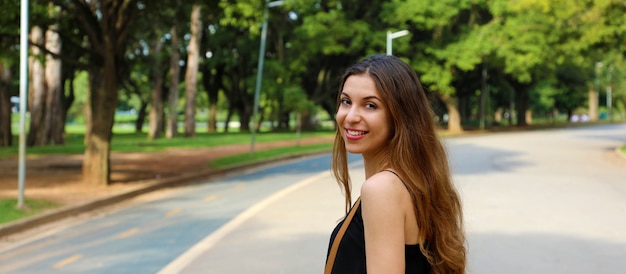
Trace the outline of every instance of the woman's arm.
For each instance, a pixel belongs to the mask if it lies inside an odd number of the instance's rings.
[[[383,274],[405,273],[405,228],[406,202],[411,203],[411,199],[407,190],[398,177],[391,173],[387,172],[383,172],[374,175],[367,180],[363,185],[361,189],[361,200],[362,214],[364,223],[365,235],[366,260],[367,272],[371,274],[385,273]]]

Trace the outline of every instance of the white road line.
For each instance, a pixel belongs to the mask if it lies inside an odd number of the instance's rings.
[[[310,183],[316,182],[323,178],[331,175],[330,171],[326,170],[283,189],[252,206],[240,214],[208,236],[199,242],[158,272],[160,274],[179,273],[187,266],[203,253],[210,249],[219,241],[232,231],[266,207],[273,202],[290,193]]]

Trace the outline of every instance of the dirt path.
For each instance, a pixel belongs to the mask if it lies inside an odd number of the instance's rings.
[[[208,164],[212,160],[226,156],[245,153],[251,149],[249,143],[240,145],[231,145],[201,149],[173,149],[159,152],[139,153],[112,153],[111,158],[112,171],[111,178],[113,183],[108,186],[95,186],[86,181],[82,181],[81,170],[83,155],[50,155],[38,157],[27,157],[26,164],[25,197],[31,198],[45,199],[58,202],[65,205],[83,202],[133,188],[145,183],[149,180],[173,177],[192,172],[202,171],[211,169]],[[18,158],[0,160],[0,198],[17,197],[18,179]],[[280,141],[268,143],[259,143],[255,145],[255,150],[259,150],[296,145],[296,141]],[[301,140],[300,144],[304,145],[328,142],[332,142],[332,136],[322,138],[310,138]]]

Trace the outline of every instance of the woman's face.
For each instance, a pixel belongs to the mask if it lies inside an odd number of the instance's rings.
[[[346,150],[351,153],[367,155],[375,154],[385,147],[389,143],[390,128],[387,108],[380,95],[373,80],[369,74],[363,74],[359,75],[352,75],[347,78],[340,95],[340,104],[336,116],[337,124],[344,139],[346,146]]]

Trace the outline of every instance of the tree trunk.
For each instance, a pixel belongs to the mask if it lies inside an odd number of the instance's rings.
[[[191,37],[189,42],[187,68],[185,79],[186,93],[185,120],[185,136],[188,137],[195,136],[195,104],[197,92],[197,83],[198,67],[200,55],[200,43],[202,31],[201,12],[201,5],[194,5],[192,11],[190,23]]]
[[[30,124],[27,139],[27,145],[32,146],[43,145],[42,140],[46,138],[42,135],[47,131],[45,127],[49,125],[44,122],[45,114],[45,100],[46,96],[45,77],[45,73],[43,65],[40,58],[41,54],[41,50],[34,46],[31,49],[32,54],[29,58],[29,68],[30,74],[29,97],[28,99],[30,116]],[[33,43],[39,44],[43,44],[45,40],[43,30],[38,26],[34,26],[31,30],[30,38]]]
[[[225,133],[229,132],[229,124],[231,120],[234,108],[231,106],[229,106],[229,107],[225,121],[224,126],[224,131]]]
[[[588,112],[591,121],[597,121],[598,119],[598,93],[593,89],[589,89],[588,97],[589,96],[588,100],[589,110],[589,114]]]
[[[146,118],[146,115],[148,104],[146,100],[140,100],[140,106],[137,112],[137,119],[135,123],[135,132],[139,133],[142,132],[143,126],[145,122]]]
[[[502,107],[498,107],[494,113],[494,122],[500,125],[502,118],[502,114],[504,111]]]
[[[238,112],[240,124],[240,132],[250,132],[251,128],[250,127],[250,121],[251,116],[249,112],[244,109],[246,108],[238,108],[237,110]],[[259,117],[259,124],[255,124],[255,125],[259,125],[262,121]],[[263,113],[260,110],[259,113]],[[257,131],[258,133],[258,129],[257,127]]]
[[[12,107],[10,99],[11,95],[10,87],[11,81],[11,75],[9,67],[5,67],[5,64],[0,60],[0,147],[4,146],[7,147],[12,145],[12,131],[11,127],[12,121],[11,122]]]
[[[441,100],[445,105],[449,116],[448,123],[448,131],[452,133],[456,133],[463,132],[463,129],[461,125],[461,117],[457,107],[457,103],[456,98],[452,97],[444,96],[440,96]]]
[[[518,89],[517,86],[515,91],[516,97],[516,108],[517,122],[517,126],[524,127],[528,125],[526,118],[526,111],[528,108],[528,99],[529,101],[528,95],[527,88],[522,88]]]
[[[203,82],[205,91],[206,91],[209,103],[208,110],[208,123],[207,128],[210,133],[217,131],[217,111],[219,90],[222,88],[223,82],[222,82],[224,70],[224,65],[217,66],[215,75],[211,75],[211,71],[210,66],[206,65],[202,67]]]
[[[152,101],[152,105],[149,116],[149,130],[148,139],[155,139],[160,137],[163,131],[163,88],[162,90],[163,82],[161,72],[161,63],[160,56],[162,49],[162,45],[161,38],[157,36],[153,50],[153,54],[152,79],[153,86],[151,95]]]
[[[103,55],[103,67],[92,67],[89,72],[90,84],[88,105],[90,112],[91,122],[87,132],[90,132],[87,142],[83,166],[83,178],[90,180],[92,184],[99,185],[107,185],[110,180],[110,147],[115,110],[118,102],[118,89],[117,85],[118,81],[116,73],[115,56],[111,56]],[[105,45],[105,52],[113,52],[110,45]]]
[[[532,123],[532,111],[527,109],[525,112],[525,116],[524,114],[526,124],[529,125],[533,124]]]
[[[178,118],[179,84],[180,64],[179,66],[180,58],[180,54],[179,50],[180,42],[176,24],[171,30],[171,43],[172,50],[170,60],[169,69],[170,81],[168,99],[169,104],[168,119],[166,135],[167,138],[172,138],[177,136],[178,132]]]
[[[51,55],[46,55],[45,75],[45,79],[47,91],[45,109],[45,123],[49,125],[46,129],[49,131],[45,133],[45,144],[63,144],[64,140],[63,136],[65,123],[63,114],[64,112],[62,104],[63,93],[62,76],[62,64],[61,60],[55,58]],[[49,29],[46,33],[46,49],[53,53],[60,54],[62,45],[58,32]]]
[[[317,123],[314,119],[309,111],[304,111],[306,112],[301,113],[300,118],[300,122],[299,120],[301,130],[306,131],[315,129],[316,126],[317,128]]]
[[[62,73],[63,77],[62,84],[63,89],[62,102],[62,119],[64,127],[67,122],[67,114],[69,110],[75,99],[75,95],[74,84],[75,75],[74,68],[70,68],[68,72],[67,65]],[[66,95],[65,89],[66,85],[69,88]]]

